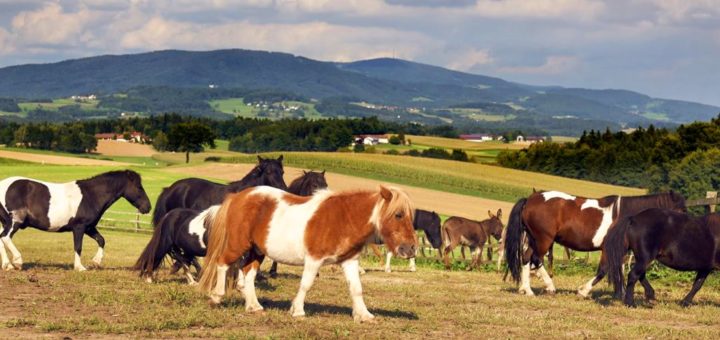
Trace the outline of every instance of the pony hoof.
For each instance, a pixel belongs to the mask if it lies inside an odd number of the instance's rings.
[[[88,271],[86,270],[88,269],[83,266],[79,266],[81,267],[77,267],[73,268],[75,269],[75,271],[81,272]]]
[[[192,287],[200,285],[197,283],[199,282],[193,281],[191,282],[189,282],[188,285]]]
[[[368,312],[369,313],[354,315],[353,318],[356,323],[375,323],[376,321],[374,315],[373,315]]]
[[[359,269],[359,274],[362,275],[366,274],[366,272],[361,266]]]
[[[220,305],[222,297],[218,295],[213,294],[209,296],[209,302],[211,306],[216,306]]]
[[[554,295],[556,294],[556,290],[552,289],[554,290],[548,290],[544,291],[546,292],[546,294],[550,295]]]
[[[387,273],[391,273],[391,268],[386,268],[383,270]]]
[[[692,304],[692,302],[687,301],[683,300],[680,302],[680,306],[686,308],[690,307]]]
[[[264,312],[264,308],[261,306],[247,306],[246,308],[246,312],[253,313],[257,313]]]
[[[15,268],[12,264],[8,263],[4,264],[3,263],[2,268],[3,270],[8,271],[14,270]]]
[[[101,269],[102,267],[103,266],[99,263],[93,261],[87,266],[91,269]]]
[[[411,272],[415,272],[418,270],[414,267],[412,267],[408,270]]]
[[[149,277],[149,276],[145,278],[145,282],[148,283],[153,283],[153,281],[152,277]]]
[[[292,317],[297,318],[305,317],[306,314],[305,314],[304,310],[297,310],[296,312],[296,308],[294,306],[290,308],[290,313]]]

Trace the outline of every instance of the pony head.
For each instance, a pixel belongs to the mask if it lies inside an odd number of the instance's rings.
[[[277,159],[263,158],[258,155],[258,164],[257,169],[259,170],[261,179],[261,185],[271,186],[283,190],[287,190],[287,186],[283,178],[284,172],[282,161],[284,155],[280,155]]]
[[[381,186],[380,189],[378,204],[374,212],[375,221],[375,225],[381,238],[390,251],[403,258],[414,258],[418,243],[417,238],[413,226],[413,214],[414,210],[407,194],[397,188]]]
[[[141,176],[137,172],[130,170],[124,170],[127,180],[121,196],[126,199],[142,213],[144,214],[149,212],[151,208],[151,203],[142,185]]]
[[[428,240],[434,249],[439,249],[442,244],[441,227],[441,219],[439,215],[434,211],[430,212],[422,210],[416,210],[414,222],[416,229],[420,229],[424,230]]]
[[[669,207],[670,209],[675,211],[678,212],[687,213],[687,208],[685,198],[681,193],[678,193],[672,190],[668,193],[671,203],[671,207]]]
[[[328,187],[327,182],[325,178],[325,171],[320,172],[308,171],[303,171],[303,175],[297,178],[289,185],[288,192],[298,195],[303,196],[307,196],[311,195],[318,190],[324,189]]]
[[[502,211],[500,208],[495,215],[488,209],[488,214],[490,218],[487,220],[488,226],[487,232],[491,235],[497,240],[500,240],[504,228],[503,224],[501,220],[502,216]]]

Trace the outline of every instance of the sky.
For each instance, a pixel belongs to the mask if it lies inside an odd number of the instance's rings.
[[[31,63],[43,63],[104,54],[126,54],[166,49],[207,50],[230,48],[279,51],[326,61],[350,61],[382,57],[393,57],[445,67],[460,71],[499,77],[511,81],[537,85],[557,85],[571,87],[629,89],[657,97],[694,101],[720,106],[720,0],[309,0],[92,0],[26,1],[0,0],[0,67]]]

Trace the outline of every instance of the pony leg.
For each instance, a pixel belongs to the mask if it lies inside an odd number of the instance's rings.
[[[504,258],[504,248],[501,244],[499,247],[498,253],[497,264],[497,271],[498,273],[501,269],[502,262]]]
[[[684,308],[690,306],[695,295],[702,287],[706,278],[710,272],[709,270],[705,270],[701,271],[698,271],[694,282],[692,287],[690,291],[680,303]]]
[[[640,278],[640,282],[642,285],[644,289],[646,300],[650,301],[654,301],[655,299],[655,292],[654,290],[647,279],[646,280],[646,275],[642,275]]]
[[[100,267],[104,254],[105,241],[102,235],[98,231],[96,227],[93,227],[86,229],[85,234],[86,234],[97,242],[98,248],[96,255],[93,257],[92,261],[96,267]]]
[[[264,310],[262,306],[258,301],[255,289],[255,279],[261,263],[263,257],[259,257],[259,259],[254,259],[249,262],[244,268],[244,276],[243,278],[245,282],[242,291],[245,298],[245,310],[248,312],[256,312]]]
[[[16,221],[12,221],[9,228],[4,228],[1,236],[2,242],[4,245],[12,255],[12,263],[10,263],[5,254],[4,249],[2,252],[4,256],[3,259],[3,269],[8,270],[16,269],[21,270],[23,262],[21,253],[18,250],[12,241],[12,237],[19,228],[21,222]]]
[[[10,263],[10,261],[5,249],[4,242],[0,241],[0,256],[2,259],[2,263],[1,268],[4,270],[10,270],[14,268]]]
[[[385,267],[384,269],[386,273],[390,273],[391,271],[391,267],[390,265],[393,254],[391,251],[388,251],[386,257],[386,262]]]
[[[276,278],[277,276],[277,262],[273,261],[273,262],[270,269],[268,273],[271,278]]]
[[[415,258],[412,258],[408,261],[410,262],[409,267],[410,272],[416,272],[416,265]]]
[[[305,261],[304,268],[298,293],[294,299],[291,306],[290,312],[293,317],[300,317],[305,316],[304,306],[304,302],[307,291],[311,288],[319,270],[322,265],[322,261],[312,259],[308,257]],[[359,266],[354,267],[354,272],[359,278]]]
[[[74,269],[77,271],[86,271],[87,269],[83,266],[81,262],[82,244],[82,240],[84,235],[84,231],[80,229],[77,225],[73,230],[73,236],[75,253],[74,264]]]
[[[530,286],[530,262],[529,262],[522,266],[521,279],[521,284],[519,290],[520,293],[524,293],[528,296],[534,296],[534,294]]]
[[[364,322],[373,320],[374,316],[369,312],[364,302],[362,295],[362,287],[358,271],[359,263],[358,259],[352,259],[342,263],[342,265],[346,279],[348,283],[350,294],[353,302],[352,315],[355,322]]]
[[[548,294],[555,294],[556,290],[554,283],[552,279],[545,268],[544,265],[541,264],[539,268],[537,270],[537,275],[541,277],[546,286],[546,289],[545,289]]]
[[[213,304],[218,304],[221,302],[222,298],[225,294],[226,282],[227,277],[227,273],[229,266],[226,264],[217,264],[217,280],[214,288],[210,294],[210,298]]]
[[[470,271],[478,265],[479,258],[478,260],[479,255],[481,255],[481,248],[477,247],[471,247],[471,253],[470,251],[471,258],[471,262],[469,266],[468,266],[466,270]]]

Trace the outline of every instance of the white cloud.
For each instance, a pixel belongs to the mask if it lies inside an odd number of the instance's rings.
[[[659,23],[667,24],[683,22],[696,20],[717,19],[720,15],[720,0],[657,0],[652,2],[659,8],[658,19]]]
[[[501,1],[493,0],[478,0],[475,9],[475,13],[481,16],[507,18],[552,18],[568,20],[584,20],[593,18],[602,13],[605,9],[605,5],[602,1],[592,0],[534,0],[530,1],[522,0],[505,0]]]
[[[503,73],[515,74],[538,75],[555,75],[564,74],[574,70],[580,65],[580,61],[577,57],[571,56],[564,56],[561,55],[557,56],[551,56],[547,57],[542,65],[530,66],[518,66],[502,67],[498,70]]]
[[[11,53],[14,49],[14,48],[10,41],[10,33],[1,27],[0,28],[0,54],[6,54]]]
[[[21,12],[14,17],[11,24],[13,34],[18,42],[28,46],[37,46],[70,45],[82,42],[88,36],[83,37],[83,30],[86,24],[96,18],[93,13],[85,8],[73,13],[68,13],[64,12],[62,6],[57,3],[47,3],[41,8],[34,11],[25,11]]]
[[[467,71],[477,66],[491,64],[495,61],[487,49],[471,49],[455,55],[451,58],[451,61],[447,65],[447,67],[454,70],[463,71]]]

